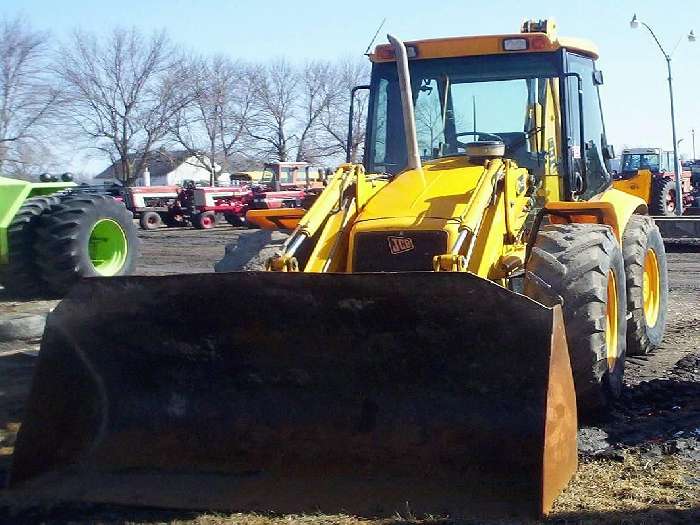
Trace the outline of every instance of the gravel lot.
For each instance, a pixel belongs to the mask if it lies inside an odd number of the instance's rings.
[[[579,433],[581,465],[577,476],[557,502],[552,523],[700,523],[700,250],[692,247],[674,247],[668,255],[671,289],[668,327],[663,345],[653,355],[628,360],[626,374],[627,387],[618,406],[608,420],[581,429]],[[185,229],[142,232],[142,257],[138,274],[147,275],[213,271],[213,265],[222,258],[227,244],[238,244],[245,253],[239,261],[251,259],[258,265],[257,248],[269,241],[264,232],[222,226],[210,231]],[[348,525],[367,521],[345,516],[310,515],[306,516],[212,515],[197,513],[176,513],[147,509],[60,505],[49,508],[25,509],[19,512],[0,506],[0,523],[29,523],[110,522],[223,524],[234,523],[261,525],[295,522],[314,524],[328,523]],[[0,481],[8,467],[15,435],[19,427],[23,400],[28,390],[38,341],[0,343]],[[55,305],[54,301],[17,302],[5,297],[0,290],[0,316],[15,313],[43,313]],[[398,516],[380,523],[417,522],[414,516]],[[449,520],[426,520],[443,523]]]

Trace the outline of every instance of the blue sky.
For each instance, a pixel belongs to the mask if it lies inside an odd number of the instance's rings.
[[[122,0],[115,2],[76,0],[0,0],[0,15],[22,14],[37,28],[49,30],[60,39],[76,27],[94,30],[106,30],[116,25],[138,27],[147,31],[166,28],[174,40],[197,51],[222,53],[241,58],[261,59],[285,56],[300,62],[312,58],[330,58],[363,53],[382,18],[388,19],[379,39],[388,31],[406,40],[441,36],[517,32],[523,19],[555,17],[561,34],[592,39],[600,48],[599,68],[604,71],[603,104],[609,140],[620,150],[623,145],[672,147],[665,63],[650,35],[642,28],[630,30],[629,21],[633,13],[651,25],[665,46],[672,49],[679,37],[683,38],[673,57],[677,123],[682,153],[691,154],[691,128],[698,127],[697,150],[700,157],[700,41],[690,44],[683,36],[692,28],[700,35],[700,2],[696,0],[618,0],[614,2],[599,0],[520,1],[430,0],[365,0],[316,2],[271,0],[246,1],[224,0]]]

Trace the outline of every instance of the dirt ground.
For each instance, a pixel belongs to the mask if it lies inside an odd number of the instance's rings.
[[[663,345],[650,356],[628,359],[626,371],[627,386],[617,407],[605,421],[583,427],[579,432],[580,466],[576,477],[558,500],[548,522],[560,524],[581,523],[649,524],[654,523],[700,523],[700,248],[669,247],[670,302],[668,327]],[[250,514],[219,515],[196,512],[171,512],[162,510],[97,506],[56,505],[49,508],[14,509],[0,507],[0,523],[145,523],[279,525],[290,523],[348,525],[359,523],[452,523],[449,518],[418,519],[408,512],[389,519],[374,521],[339,515],[278,516]],[[213,271],[213,265],[223,257],[225,244],[238,242],[255,232],[222,226],[211,231],[200,231],[188,229],[141,232],[143,253],[138,273],[144,275]],[[23,400],[28,392],[38,341],[0,344],[0,486],[8,468],[16,433],[21,420]],[[0,313],[48,311],[55,301],[17,302],[5,297],[0,289]]]

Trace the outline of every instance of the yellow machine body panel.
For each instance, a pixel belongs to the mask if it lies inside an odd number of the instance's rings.
[[[652,181],[653,176],[650,170],[646,169],[640,169],[634,176],[624,179],[618,179],[613,181],[613,188],[638,197],[648,204],[651,201]]]
[[[622,238],[627,222],[634,213],[647,214],[647,204],[636,196],[614,188],[610,188],[589,201],[559,202],[547,202],[546,209],[550,212],[551,222],[556,223],[567,223],[571,222],[607,224],[612,228],[619,242],[622,242]]]

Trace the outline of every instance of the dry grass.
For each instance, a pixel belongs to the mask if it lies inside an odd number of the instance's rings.
[[[556,515],[577,512],[633,512],[653,508],[683,510],[700,508],[700,473],[691,471],[689,465],[670,455],[654,462],[646,460],[637,454],[628,453],[624,455],[624,461],[600,460],[588,461],[581,464],[578,473],[566,491],[558,498],[554,511]]]

